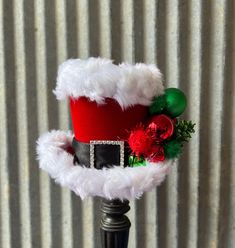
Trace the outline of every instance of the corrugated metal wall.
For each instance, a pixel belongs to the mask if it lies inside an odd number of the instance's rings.
[[[51,181],[45,173],[39,171],[35,156],[35,142],[39,134],[51,129],[70,129],[69,115],[66,102],[58,104],[52,92],[55,82],[57,66],[67,58],[76,57],[100,56],[111,57],[117,62],[123,61],[157,63],[164,74],[166,86],[176,86],[181,88],[188,94],[189,106],[185,116],[197,122],[197,131],[176,168],[172,172],[165,183],[154,192],[146,194],[141,200],[131,203],[131,210],[129,214],[132,224],[129,242],[130,248],[182,248],[187,247],[214,248],[235,247],[235,51],[235,0],[89,0],[0,0],[0,229],[0,248],[35,248],[39,247],[68,248],[74,247],[83,248],[99,247],[99,199],[82,201],[66,189],[62,189]]]

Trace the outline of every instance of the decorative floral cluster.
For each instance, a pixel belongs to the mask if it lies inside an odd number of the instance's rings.
[[[171,88],[166,90],[164,95],[156,98],[150,107],[150,112],[151,116],[149,121],[145,125],[141,125],[131,132],[128,141],[132,153],[129,159],[129,165],[134,166],[145,165],[145,161],[156,162],[163,161],[166,159],[173,159],[178,157],[182,152],[183,143],[188,141],[191,137],[191,134],[194,133],[194,124],[190,121],[183,120],[181,121],[176,118],[184,112],[187,103],[186,98],[183,92],[175,88]]]

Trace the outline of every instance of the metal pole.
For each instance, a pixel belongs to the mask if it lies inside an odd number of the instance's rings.
[[[100,226],[101,228],[101,234],[102,248],[127,248],[128,246],[129,230],[131,225],[130,221],[127,216],[124,215],[130,210],[129,201],[111,200],[102,199],[101,208],[101,212],[102,214]]]

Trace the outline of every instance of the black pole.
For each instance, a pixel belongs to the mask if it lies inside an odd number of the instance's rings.
[[[102,215],[101,220],[100,226],[101,228],[101,236],[102,248],[127,248],[128,246],[129,230],[131,225],[130,221],[126,215],[125,217],[125,213],[126,213],[130,210],[129,201],[111,200],[102,199],[101,208]]]

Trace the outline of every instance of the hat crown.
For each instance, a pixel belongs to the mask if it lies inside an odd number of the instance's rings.
[[[148,115],[148,107],[141,105],[136,105],[123,110],[117,102],[113,99],[107,98],[104,104],[100,105],[95,102],[90,101],[87,97],[82,97],[76,100],[72,99],[71,98],[70,103],[71,114],[74,132],[76,140],[81,142],[88,143],[92,140],[126,140],[129,135],[130,131],[137,125],[146,119]]]

